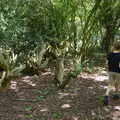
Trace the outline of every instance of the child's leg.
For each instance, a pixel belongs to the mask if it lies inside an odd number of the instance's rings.
[[[105,95],[108,96],[109,96],[110,92],[114,90],[113,85],[114,87],[113,83],[114,85],[114,78],[115,80],[114,73],[113,72],[109,72],[109,78],[108,85]]]
[[[115,92],[119,92],[119,85],[117,84],[115,84]]]
[[[115,91],[115,92],[119,92],[120,80],[120,73],[115,73],[114,81]]]
[[[114,90],[113,86],[110,84],[109,84],[106,91],[105,96],[109,96],[110,92]]]
[[[110,71],[109,76],[108,86],[105,93],[104,99],[103,103],[104,101],[104,105],[108,105],[109,103],[109,97],[110,93],[113,89],[112,81],[113,79],[113,75]]]
[[[112,85],[109,84],[106,90],[103,103],[105,104],[103,105],[108,105],[109,103],[109,97],[110,93],[113,89]]]
[[[115,94],[113,94],[113,98],[114,100],[118,100],[120,98],[119,91],[119,85],[116,84],[115,87]]]
[[[115,90],[115,94],[113,94],[113,98],[114,100],[118,100],[120,98],[119,91],[120,78],[120,74],[118,73],[116,73],[114,81]]]

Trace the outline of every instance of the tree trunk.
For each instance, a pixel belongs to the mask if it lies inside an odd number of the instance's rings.
[[[2,84],[5,79],[6,75],[6,73],[7,72],[3,71],[1,76],[0,83],[0,87],[2,87]]]
[[[56,85],[60,87],[62,84],[64,80],[64,58],[62,57],[60,58],[59,56],[56,61],[56,63],[55,68],[56,66],[55,73],[55,81],[54,81]]]
[[[108,25],[110,26],[106,26],[105,31],[106,29],[104,36],[101,46],[102,46],[102,50],[106,52],[107,54],[109,52],[112,44],[113,44],[115,35],[114,30],[115,32],[115,26],[114,26]]]
[[[38,63],[37,61],[38,66],[41,66],[42,58],[43,60],[43,55],[45,54],[46,50],[46,44],[44,42],[41,47],[41,50],[38,54]]]

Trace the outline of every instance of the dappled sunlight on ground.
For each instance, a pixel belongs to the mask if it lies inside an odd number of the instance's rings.
[[[101,72],[101,74],[95,73],[87,73],[84,72],[80,73],[77,77],[77,78],[90,79],[94,80],[95,81],[102,81],[100,82],[104,81],[107,81],[108,79],[108,75],[104,75],[103,73],[103,76]]]
[[[120,106],[114,106],[115,111],[116,110],[120,110]]]
[[[73,116],[72,119],[75,120],[80,120],[79,117]]]
[[[100,75],[96,76],[94,80],[97,81],[107,81],[108,80],[108,76],[105,76]]]
[[[55,75],[50,71],[46,72],[45,72],[40,75],[46,76],[44,75]]]
[[[110,105],[104,107],[100,97],[104,95],[105,90],[107,87],[106,81],[107,83],[108,77],[107,72],[103,69],[102,71],[100,67],[100,70],[97,71],[92,73],[83,72],[78,75],[77,78],[73,78],[68,85],[64,90],[57,89],[52,82],[54,78],[50,71],[42,73],[40,76],[35,75],[33,76],[24,76],[18,79],[13,80],[12,79],[11,84],[9,89],[13,89],[5,93],[0,95],[1,99],[0,100],[1,109],[0,110],[0,118],[5,119],[3,118],[9,118],[6,116],[9,116],[10,120],[14,119],[19,120],[34,120],[32,119],[39,120],[87,120],[92,119],[97,120],[96,117],[100,120],[119,120],[120,110],[119,101],[114,101],[111,97],[110,100]],[[58,119],[54,117],[58,117],[60,119]],[[27,117],[32,117],[30,118],[25,118]],[[8,111],[9,112],[4,112],[4,111]]]
[[[60,99],[64,98],[64,97],[69,95],[69,93],[58,93],[58,98]]]
[[[70,108],[72,106],[69,104],[64,104],[60,107],[64,109],[66,108]]]
[[[112,120],[120,120],[120,106],[113,106],[113,111],[111,112]]]
[[[30,76],[26,76],[22,78],[22,81],[34,87],[35,85],[36,87],[36,84],[32,82],[32,80]]]
[[[33,76],[27,76],[19,78],[18,78],[10,81],[10,84],[9,89],[14,90],[16,92],[18,92],[20,88],[19,84],[18,85],[18,81],[22,81],[21,82],[20,84],[23,85],[24,84],[28,85],[32,87],[35,87],[36,85],[36,84],[33,80]],[[25,86],[26,85],[24,85],[24,86]]]
[[[10,88],[10,89],[14,89],[13,90],[17,89],[17,82],[15,81],[11,81],[10,85],[11,83]]]
[[[107,89],[109,87],[106,85],[100,85],[99,84],[100,88]]]
[[[99,87],[98,88],[104,91],[103,93],[100,94],[102,95],[100,95],[97,91],[95,94],[99,96],[103,96],[105,92],[105,90],[108,86],[107,85],[107,81],[108,83],[109,79],[107,71],[105,71],[104,67],[103,69],[99,68],[101,69],[95,72],[90,73],[86,72],[81,72],[77,77],[78,80],[82,82],[84,78],[84,82],[85,80],[87,84],[88,82],[88,85],[89,91],[93,91],[93,94],[96,90],[95,91],[96,87],[93,83],[93,82],[96,83],[98,84],[95,84]],[[110,114],[106,114],[106,117],[108,117],[108,119],[116,120],[120,120],[120,105],[119,107],[120,103],[120,100],[118,100],[116,101],[111,98],[110,99],[110,105],[102,107],[104,108],[104,111],[107,111],[105,112]],[[97,113],[93,112],[92,113],[94,117],[94,113],[95,114]],[[91,85],[89,81],[91,81],[92,84]],[[102,114],[101,112],[100,114]]]
[[[47,112],[48,110],[48,108],[44,108],[39,111],[41,112]]]

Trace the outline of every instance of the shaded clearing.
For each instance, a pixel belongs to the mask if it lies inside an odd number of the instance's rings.
[[[120,115],[120,100],[114,101],[113,101],[111,97],[111,102],[109,106],[103,106],[101,101],[102,101],[101,97],[104,93],[106,85],[106,81],[102,81],[106,78],[107,80],[107,75],[105,71],[101,72],[98,71],[98,72],[94,74],[86,73],[82,73],[77,76],[77,78],[71,80],[67,87],[63,90],[58,89],[54,86],[53,82],[54,76],[49,72],[44,73],[40,76],[39,77],[35,75],[33,76],[24,76],[18,79],[11,81],[11,83],[9,87],[6,91],[0,93],[0,120],[99,120],[111,120],[111,119],[115,120],[119,120],[120,118],[119,113]]]

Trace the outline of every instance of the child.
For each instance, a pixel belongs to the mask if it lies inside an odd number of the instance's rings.
[[[109,104],[109,94],[112,89],[113,91],[113,87],[112,86],[116,87],[115,88],[116,93],[117,92],[119,91],[120,83],[120,41],[118,41],[114,43],[112,52],[109,53],[107,57],[108,63],[108,69],[109,79],[109,83],[108,87],[106,91],[106,93],[104,97],[104,104],[107,105]],[[119,99],[119,93],[117,96],[117,94],[112,97],[115,99]]]

